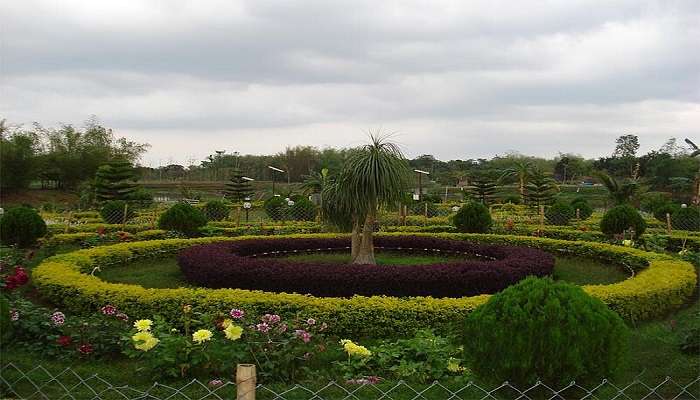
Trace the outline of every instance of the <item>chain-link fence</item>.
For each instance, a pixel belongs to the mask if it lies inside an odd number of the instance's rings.
[[[234,399],[309,400],[361,400],[430,400],[447,399],[514,400],[545,399],[558,400],[581,399],[659,399],[692,400],[700,399],[700,376],[685,383],[668,377],[654,382],[646,382],[638,379],[622,384],[607,380],[594,384],[583,385],[573,382],[561,387],[553,387],[540,382],[524,386],[520,386],[505,382],[499,385],[490,385],[468,381],[435,382],[423,384],[400,381],[384,381],[375,377],[371,377],[340,382],[293,384],[258,384],[242,381],[238,386],[234,381],[223,379],[204,381],[194,379],[163,383],[155,382],[138,385],[128,385],[106,379],[95,374],[81,374],[70,368],[57,371],[40,366],[26,368],[11,363],[0,366],[0,397],[10,399],[106,399],[144,399],[193,400]],[[247,383],[249,391],[237,390],[246,388]]]

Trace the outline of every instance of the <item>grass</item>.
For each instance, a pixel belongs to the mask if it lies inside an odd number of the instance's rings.
[[[99,275],[102,280],[118,283],[137,284],[147,288],[168,288],[191,287],[183,278],[174,256],[163,258],[147,258],[123,265],[104,268]],[[554,278],[579,285],[590,284],[607,284],[621,281],[629,277],[622,269],[616,266],[612,266],[596,260],[574,257],[557,257],[554,272]],[[400,254],[393,252],[377,252],[377,261],[380,266],[389,264],[398,265],[416,265],[459,261],[460,257],[429,254]],[[343,253],[314,253],[312,254],[300,254],[284,257],[285,260],[292,260],[300,262],[313,262],[344,263],[348,261],[348,255]]]

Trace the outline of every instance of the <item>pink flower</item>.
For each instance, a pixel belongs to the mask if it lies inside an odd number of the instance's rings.
[[[78,350],[81,354],[86,355],[87,355],[91,354],[94,350],[93,346],[91,344],[87,343],[80,345],[78,349]]]
[[[55,326],[60,326],[64,324],[65,322],[65,315],[61,312],[57,311],[52,314],[50,318],[52,322]]]
[[[263,322],[263,323],[258,324],[257,323],[256,328],[259,332],[266,333],[269,331],[270,327],[267,323]]]
[[[105,305],[105,306],[101,308],[101,312],[105,315],[115,315],[117,312],[117,308],[111,305]]]
[[[295,330],[295,335],[301,339],[304,343],[307,343],[311,341],[311,337],[312,337],[310,333],[306,331],[302,330]]]
[[[230,312],[230,316],[235,319],[239,319],[243,318],[245,314],[243,310],[237,309],[232,309]]]
[[[219,379],[213,379],[207,384],[211,387],[218,387],[222,385],[223,385],[223,381]]]
[[[314,325],[316,324],[316,320],[312,318],[308,318],[310,319],[307,319],[306,323],[309,325]]]
[[[13,309],[11,310],[10,311],[10,317],[11,321],[15,321],[19,320],[19,313],[17,310]]]
[[[280,322],[281,319],[279,315],[273,314],[265,314],[261,319],[264,323],[273,324]]]
[[[116,318],[117,318],[123,321],[128,321],[129,319],[128,315],[124,313],[120,312],[116,314]]]
[[[278,325],[278,329],[280,333],[283,333],[287,331],[288,327],[289,326],[285,323],[281,323],[283,324]]]

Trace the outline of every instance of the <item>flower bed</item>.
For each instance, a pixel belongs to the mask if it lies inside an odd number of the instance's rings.
[[[285,261],[267,256],[291,252],[342,250],[349,253],[349,238],[284,238],[252,239],[195,246],[185,250],[178,256],[178,263],[187,281],[209,288],[234,288],[308,294],[325,297],[342,297],[382,295],[402,297],[411,296],[458,297],[497,292],[531,275],[538,276],[550,275],[554,267],[554,256],[540,250],[525,247],[498,245],[482,245],[471,242],[420,236],[383,236],[374,241],[376,247],[411,252],[428,250],[463,256],[463,261],[414,266],[337,264]],[[479,259],[466,259],[477,255]]]
[[[216,312],[224,308],[238,308],[255,315],[275,312],[289,318],[299,315],[333,321],[333,333],[360,336],[389,337],[406,334],[428,326],[438,330],[448,328],[488,299],[488,295],[437,299],[429,297],[402,298],[381,296],[342,298],[321,298],[303,295],[232,289],[181,288],[177,289],[147,289],[139,286],[109,283],[89,274],[97,267],[104,268],[136,259],[174,253],[189,246],[221,241],[222,238],[176,239],[125,243],[77,251],[50,257],[32,271],[33,282],[42,294],[57,304],[75,312],[93,312],[106,304],[113,304],[134,317],[148,317],[158,314],[174,321],[180,320],[183,305],[190,304],[199,312]],[[451,239],[471,240],[486,243],[523,245],[556,253],[561,252],[602,259],[617,263],[624,263],[637,270],[634,277],[615,284],[583,286],[585,291],[601,300],[628,321],[637,321],[661,316],[680,306],[692,296],[697,280],[694,268],[691,264],[667,255],[607,244],[586,242],[572,242],[552,239],[498,235],[458,234],[435,234],[429,236]],[[305,237],[331,238],[345,236],[325,234]],[[251,239],[244,237],[233,240]]]

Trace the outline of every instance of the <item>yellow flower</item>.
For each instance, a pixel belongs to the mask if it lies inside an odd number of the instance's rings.
[[[213,335],[211,331],[204,329],[200,329],[192,334],[192,338],[194,342],[200,344],[211,339]]]
[[[232,323],[232,320],[230,319],[224,319],[221,324],[221,326],[225,329],[229,327]]]
[[[137,333],[131,337],[134,342],[134,348],[144,351],[148,351],[154,347],[159,343],[159,339],[155,338],[150,332],[144,331],[137,332]]]
[[[344,339],[339,342],[343,345],[344,351],[350,356],[361,358],[366,358],[371,356],[372,354],[370,350],[363,346],[356,344],[350,340]]]
[[[243,330],[243,328],[229,323],[223,331],[227,339],[234,341],[240,338],[242,334]]]
[[[454,373],[458,372],[462,372],[464,371],[464,367],[460,366],[460,361],[454,358],[450,358],[448,361],[447,366],[447,370]]]
[[[152,321],[147,319],[141,319],[143,320],[138,320],[134,322],[134,326],[138,331],[142,332],[146,331],[150,331],[152,325]]]

